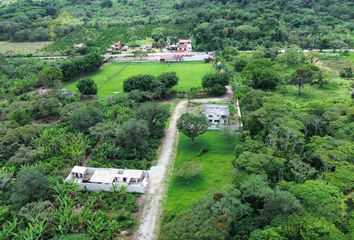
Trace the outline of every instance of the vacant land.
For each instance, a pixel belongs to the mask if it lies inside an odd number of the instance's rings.
[[[16,54],[25,55],[30,55],[28,54],[36,55],[40,55],[43,48],[51,43],[52,42],[12,42],[0,41],[0,52],[1,54],[10,55],[18,55]]]
[[[176,72],[180,79],[178,85],[174,88],[178,91],[186,91],[194,87],[201,87],[201,81],[204,74],[213,70],[213,64],[189,62],[189,63],[184,62],[182,63],[113,63],[104,67],[94,74],[87,76],[95,81],[98,87],[98,96],[106,96],[113,95],[114,92],[123,93],[123,81],[127,78],[134,75],[145,74],[158,75],[165,72],[169,72],[173,71]],[[76,87],[77,81],[73,81],[63,86],[67,89],[76,91]]]
[[[222,131],[209,131],[204,134],[196,138],[194,146],[192,145],[190,140],[182,134],[180,136],[177,155],[174,165],[173,176],[176,172],[186,162],[200,163],[202,167],[201,174],[201,179],[186,186],[181,186],[176,183],[174,175],[172,178],[168,191],[167,199],[165,207],[165,211],[167,215],[175,215],[186,209],[193,204],[204,197],[209,192],[219,191],[224,187],[231,183],[232,177],[232,159],[234,159],[234,144],[226,137]],[[201,155],[200,154],[200,149],[205,146],[209,151]]]

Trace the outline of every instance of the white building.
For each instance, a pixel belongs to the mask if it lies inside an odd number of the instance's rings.
[[[229,119],[230,115],[228,106],[227,105],[213,104],[208,104],[203,106],[203,113],[206,117],[208,120],[210,125],[209,128],[211,130],[215,130],[222,129],[224,126],[229,125]]]
[[[177,51],[186,51],[191,52],[192,50],[192,43],[191,39],[180,39],[177,45]]]
[[[100,190],[107,191],[111,191],[115,188],[119,189],[122,186],[126,186],[128,191],[129,192],[133,192],[144,193],[148,185],[148,171],[140,170],[119,169],[107,168],[93,168],[89,167],[75,166],[71,171],[65,181],[70,181],[76,183],[80,189],[88,191],[96,191]]]

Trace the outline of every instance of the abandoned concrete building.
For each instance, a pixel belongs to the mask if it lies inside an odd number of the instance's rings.
[[[111,191],[114,189],[118,189],[122,186],[126,187],[128,192],[146,193],[145,192],[148,185],[148,171],[140,170],[121,169],[105,168],[96,168],[79,166],[75,166],[71,171],[66,180],[76,183],[80,189],[88,191],[96,191],[100,190],[107,191]]]
[[[229,124],[229,118],[230,114],[229,109],[227,105],[215,104],[208,104],[203,106],[203,110],[202,110],[209,122],[209,130],[215,130],[220,129]]]

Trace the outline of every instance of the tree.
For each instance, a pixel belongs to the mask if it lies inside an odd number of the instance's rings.
[[[29,168],[24,168],[20,170],[17,176],[17,180],[16,180],[12,189],[11,198],[12,203],[17,207],[22,207],[28,203],[33,202],[38,200],[42,200],[46,199],[49,188],[49,184],[47,179],[42,170],[40,170],[34,167],[27,167]]]
[[[248,178],[241,183],[240,188],[242,199],[247,202],[255,209],[262,209],[264,204],[268,198],[269,199],[273,194],[273,190],[268,186],[268,184],[267,180],[265,176],[252,174],[253,175],[248,176]]]
[[[112,0],[102,0],[101,5],[101,7],[106,8],[112,8],[113,4]]]
[[[139,159],[143,159],[148,149],[148,145],[149,131],[146,121],[142,120],[131,119],[125,122],[118,130],[117,134],[119,142],[119,145],[123,146],[122,150],[125,158],[130,159],[138,158]]]
[[[91,79],[86,78],[81,80],[80,80],[77,85],[77,87],[81,94],[86,95],[96,95],[97,93],[97,86],[95,82]]]
[[[319,180],[309,180],[301,184],[297,184],[289,182],[282,182],[280,185],[281,188],[290,192],[299,199],[303,207],[309,212],[314,214],[314,215],[323,217],[329,221],[335,223],[336,225],[340,225],[344,223],[343,216],[341,213],[341,202],[345,196],[335,186],[330,185],[323,181]]]
[[[229,84],[230,78],[229,74],[228,73],[224,73],[218,72],[216,73],[209,73],[203,76],[202,83],[203,88],[208,92],[213,95],[221,95],[225,93],[227,91],[226,90],[225,86]]]
[[[45,87],[50,88],[57,88],[61,86],[62,85],[61,80],[63,79],[63,75],[61,71],[59,69],[47,66],[46,65],[38,75],[38,79],[40,84]]]
[[[268,199],[267,199],[264,205],[264,210],[263,215],[264,213],[266,217],[271,219],[278,215],[288,216],[288,215],[300,210],[301,210],[302,207],[299,201],[292,193],[285,191],[283,191],[278,189],[273,193],[275,194]]]
[[[241,75],[245,80],[248,84],[250,86],[257,89],[275,89],[278,84],[280,83],[280,79],[277,73],[273,70],[272,63],[269,59],[255,59],[247,64],[246,67],[242,70]]]
[[[301,88],[303,88],[305,84],[310,83],[312,82],[314,75],[314,71],[309,67],[302,67],[300,68],[299,68],[294,72],[290,78],[290,83],[294,84],[298,86],[298,95],[301,95]]]
[[[89,128],[95,125],[100,122],[104,119],[104,116],[102,112],[96,107],[90,106],[86,106],[88,107],[81,107],[76,109],[71,113],[67,119],[68,123],[70,129],[74,130],[78,130],[84,132],[88,132]]]
[[[278,55],[277,60],[278,62],[289,65],[290,66],[294,66],[299,65],[303,63],[305,59],[302,51],[298,46],[294,45],[293,45],[286,49],[284,53]]]
[[[102,65],[103,61],[103,57],[96,53],[94,53],[81,57],[75,58],[71,58],[67,60],[63,63],[61,64],[60,68],[63,74],[63,77],[64,81],[68,81],[83,74],[89,73],[95,71]]]
[[[327,81],[328,76],[322,71],[318,71],[316,75],[315,73],[315,78],[313,82],[313,83],[318,84],[319,87],[322,88],[323,88],[324,85],[328,83],[328,79]]]
[[[160,74],[157,79],[161,82],[163,83],[166,88],[171,88],[178,84],[179,78],[175,72],[168,72],[164,73]]]
[[[51,117],[58,117],[59,115],[60,109],[62,105],[57,98],[52,98],[54,97],[47,98],[43,97],[34,101],[32,105],[32,108],[30,109],[31,117],[37,120],[40,119],[47,119]]]
[[[136,118],[138,119],[145,120],[148,126],[150,135],[152,137],[158,138],[162,136],[164,131],[166,122],[168,118],[170,115],[168,109],[165,107],[159,104],[155,103],[147,103],[140,105],[138,109],[136,111]]]
[[[147,91],[154,91],[154,89],[160,87],[160,85],[159,81],[157,81],[156,77],[155,77],[151,75],[136,75],[130,77],[125,80],[124,79],[123,86],[124,92],[130,92],[134,90]]]
[[[194,139],[198,136],[204,133],[205,133],[208,128],[209,124],[207,118],[203,115],[201,114],[195,115],[188,113],[184,113],[179,119],[177,123],[177,127],[179,131],[180,131],[184,134],[191,139],[192,143],[194,143]]]
[[[310,60],[311,64],[315,64],[316,63],[319,61],[320,55],[318,52],[312,51],[310,52],[308,52],[307,55],[308,59]]]
[[[209,199],[204,200],[200,201],[189,209],[179,214],[169,222],[163,225],[161,232],[161,240],[179,240],[183,239],[204,240],[223,240],[227,239],[228,222],[229,218],[227,212],[219,207],[220,201]]]

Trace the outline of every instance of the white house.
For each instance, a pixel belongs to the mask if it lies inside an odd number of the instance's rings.
[[[75,166],[71,171],[65,181],[70,181],[76,183],[80,189],[90,191],[96,191],[100,190],[107,191],[111,191],[115,188],[119,188],[126,185],[128,192],[133,192],[144,193],[148,185],[148,171],[142,170],[117,169],[109,168],[93,168],[89,167]]]
[[[186,51],[191,52],[192,50],[192,43],[191,39],[180,39],[178,42],[177,47],[177,51]]]
[[[208,105],[204,105],[202,110],[204,115],[205,115],[209,122],[209,129],[212,130],[218,130],[223,128],[224,126],[229,125],[229,120],[230,114],[229,109],[227,105],[213,104],[206,104]]]

